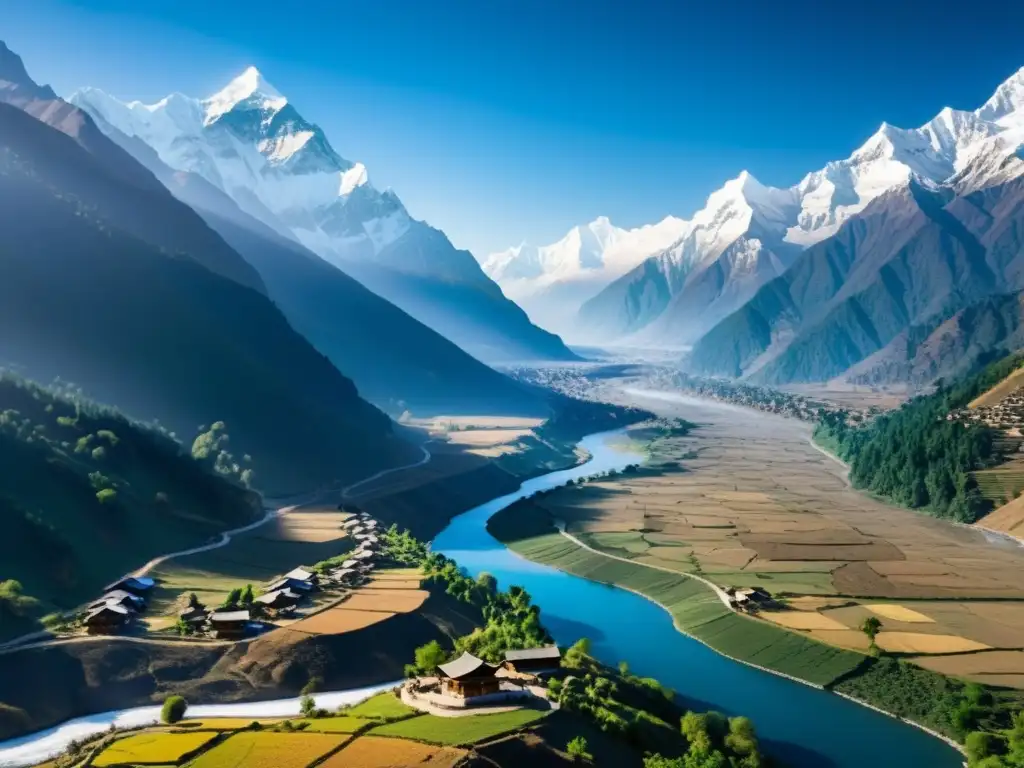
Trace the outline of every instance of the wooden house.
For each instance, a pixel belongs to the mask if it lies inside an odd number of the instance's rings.
[[[210,628],[217,638],[237,639],[243,637],[247,634],[251,617],[249,610],[237,610],[211,613],[209,617]]]
[[[302,567],[298,567],[285,574],[283,578],[287,579],[291,579],[316,585],[319,580],[319,574],[313,570]]]
[[[500,692],[500,680],[496,675],[499,665],[490,664],[465,651],[459,658],[446,664],[440,665],[437,669],[440,680],[442,693],[456,697],[467,698]]]
[[[104,604],[86,613],[83,622],[89,632],[95,634],[104,634],[116,632],[127,624],[132,614],[130,610],[122,606],[114,604]]]
[[[561,652],[556,645],[546,647],[520,650],[510,650],[505,652],[504,667],[510,671],[523,674],[535,674],[557,670],[561,664]]]
[[[95,601],[88,606],[91,610],[106,605],[118,605],[127,609],[133,612],[139,612],[145,609],[146,604],[144,599],[128,591],[119,589],[106,593],[99,599]]]
[[[129,576],[112,583],[103,588],[104,593],[108,593],[118,591],[125,591],[140,597],[145,597],[152,589],[155,584],[155,580],[149,577],[139,577]]]
[[[358,575],[358,571],[354,568],[350,567],[351,568],[339,568],[332,571],[329,574],[333,581],[340,584],[349,583],[353,581]]]
[[[289,589],[295,592],[305,594],[311,592],[315,586],[310,582],[287,577],[283,577],[267,587],[266,591],[271,592],[285,589]]]
[[[293,606],[302,599],[303,596],[287,588],[269,592],[260,596],[253,601],[268,608],[272,608],[278,610]]]

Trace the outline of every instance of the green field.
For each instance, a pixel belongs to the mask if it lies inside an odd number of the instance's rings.
[[[309,732],[316,732],[350,734],[355,733],[368,726],[376,721],[364,718],[348,716],[338,716],[300,721],[308,724],[305,730]]]
[[[549,713],[528,708],[498,714],[457,717],[440,717],[432,715],[424,715],[380,726],[370,731],[369,735],[397,737],[432,743],[448,745],[469,745],[495,737],[520,728],[536,721]]]
[[[344,711],[346,716],[354,718],[362,718],[384,720],[394,720],[410,716],[417,713],[417,710],[407,706],[390,690],[376,695]]]
[[[515,505],[491,518],[488,528],[494,535],[524,557],[597,582],[618,585],[638,592],[661,604],[672,616],[678,628],[724,654],[819,685],[827,685],[858,667],[866,658],[861,654],[833,647],[775,626],[739,615],[728,609],[708,587],[695,579],[609,558],[583,549],[552,529],[545,513],[532,505]]]

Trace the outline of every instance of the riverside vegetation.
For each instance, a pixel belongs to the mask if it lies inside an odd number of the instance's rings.
[[[844,411],[823,414],[814,435],[817,441],[851,465],[850,478],[855,487],[870,491],[904,506],[920,510],[939,517],[966,523],[974,522],[991,509],[991,502],[983,497],[971,473],[996,463],[1000,458],[993,429],[984,425],[950,420],[947,416],[996,384],[1024,362],[1024,357],[1018,355],[1007,357],[960,381],[948,384],[940,380],[934,393],[914,398],[897,410],[878,416],[866,424],[853,424]]]
[[[560,704],[561,709],[583,717],[603,733],[624,741],[645,755],[644,764],[650,768],[753,768],[772,764],[761,753],[753,726],[747,718],[728,718],[716,712],[700,714],[683,710],[676,702],[675,693],[653,679],[633,676],[623,662],[617,671],[601,664],[589,655],[589,644],[584,638],[566,651],[561,672],[549,680],[549,696]],[[464,573],[452,559],[430,551],[424,543],[393,526],[383,534],[383,553],[400,564],[422,567],[427,580],[444,585],[448,594],[479,606],[486,625],[455,641],[450,653],[436,641],[417,649],[415,662],[406,668],[409,675],[428,674],[451,656],[467,651],[494,663],[501,660],[504,650],[536,647],[553,642],[540,620],[540,610],[521,587],[511,586],[506,593],[498,589],[495,578],[483,572],[475,580]],[[572,751],[579,757],[590,747],[583,737],[576,737]]]

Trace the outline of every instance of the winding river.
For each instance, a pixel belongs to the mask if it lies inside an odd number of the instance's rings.
[[[669,614],[659,606],[629,591],[590,581],[527,561],[510,552],[486,531],[486,522],[492,515],[520,498],[574,479],[644,461],[620,431],[588,436],[579,445],[591,458],[572,469],[553,472],[524,482],[518,491],[494,499],[456,517],[433,541],[433,549],[453,558],[475,575],[484,570],[494,575],[502,586],[517,584],[527,589],[543,610],[543,620],[561,645],[588,636],[596,656],[612,665],[624,659],[635,673],[655,677],[680,693],[690,708],[751,716],[766,749],[795,767],[840,768],[928,766],[932,768],[954,768],[963,764],[962,756],[948,745],[915,728],[839,697],[732,661],[676,631]],[[155,722],[159,708],[150,706],[110,712],[79,718],[43,732],[0,744],[0,767],[32,765],[61,751],[72,739],[99,732],[113,725],[128,727]],[[190,707],[189,716],[267,717],[297,715],[298,699],[268,702]],[[317,695],[319,705],[335,707],[395,684]]]
[[[655,603],[626,590],[586,580],[518,557],[487,533],[486,520],[506,506],[537,491],[556,487],[570,480],[642,461],[644,457],[632,451],[619,432],[588,436],[579,444],[592,458],[579,466],[525,481],[518,491],[495,499],[458,516],[434,540],[432,548],[454,559],[474,575],[483,570],[493,574],[501,586],[522,585],[542,609],[542,619],[560,644],[568,644],[584,636],[591,640],[593,654],[610,665],[625,659],[634,673],[655,677],[678,692],[691,708],[750,716],[767,750],[793,766],[812,768],[905,768],[911,766],[954,768],[963,765],[963,757],[949,745],[916,728],[837,696],[727,659],[676,630],[668,613]]]

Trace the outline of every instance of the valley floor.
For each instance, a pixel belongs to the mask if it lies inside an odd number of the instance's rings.
[[[667,607],[679,628],[725,654],[820,685],[833,685],[870,661],[869,639],[860,628],[869,616],[882,622],[875,642],[886,655],[907,660],[927,670],[1009,689],[1024,689],[1024,548],[1013,542],[885,504],[849,488],[843,466],[812,444],[810,424],[739,407],[684,397],[639,397],[608,386],[601,393],[663,415],[681,417],[699,425],[685,437],[659,437],[650,444],[649,469],[561,489],[500,514],[491,531],[525,557],[585,576],[636,590]],[[691,574],[722,588],[764,587],[781,604],[752,616],[735,614]],[[547,521],[530,530],[531,505]],[[590,552],[553,530],[559,523]],[[637,441],[650,441],[651,435],[634,429]],[[681,576],[671,584],[666,572]]]

